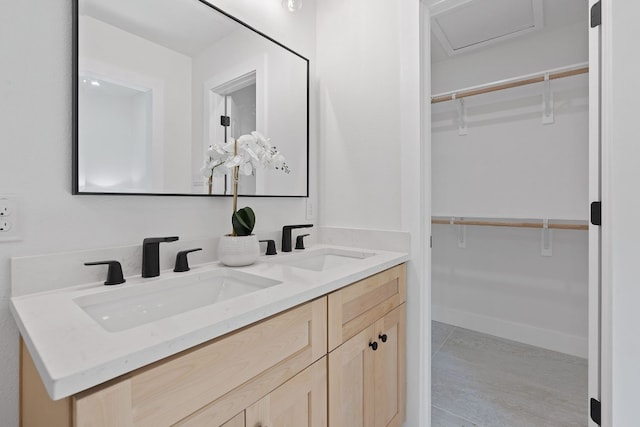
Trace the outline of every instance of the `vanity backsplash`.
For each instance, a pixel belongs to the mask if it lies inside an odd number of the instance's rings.
[[[142,259],[142,239],[139,244],[124,246],[20,257],[11,258],[11,289],[13,297],[35,293],[54,290],[82,284],[104,281],[106,276],[106,268],[84,267],[85,262],[108,260],[115,260],[120,262],[125,277],[141,275]],[[177,252],[193,248],[202,248],[202,250],[189,255],[189,264],[194,265],[213,262],[218,259],[217,252],[219,236],[199,239],[179,240],[164,244],[160,249],[160,270],[173,269]],[[271,239],[280,242],[281,231],[259,233],[259,239]],[[311,231],[306,241],[310,246],[318,241],[316,231]],[[266,246],[261,245],[261,254],[266,250]],[[164,231],[157,235],[169,235]]]

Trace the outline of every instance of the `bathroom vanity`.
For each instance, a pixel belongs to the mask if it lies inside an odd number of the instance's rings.
[[[139,350],[123,349],[129,356],[119,360],[100,359],[85,342],[85,355],[78,357],[77,369],[68,368],[66,379],[51,374],[59,363],[55,359],[64,353],[47,354],[48,344],[37,338],[39,332],[27,315],[30,296],[14,300],[14,311],[25,340],[21,347],[21,414],[23,426],[252,426],[272,427],[293,426],[401,426],[405,416],[405,345],[406,337],[405,300],[406,254],[381,252],[362,259],[353,265],[333,266],[323,271],[304,270],[294,253],[282,263],[260,262],[241,271],[268,276],[279,284],[253,293],[260,298],[237,297],[211,306],[228,314],[199,327],[213,336],[195,345],[181,343],[191,342],[188,331],[173,336],[168,321],[190,323],[190,314],[207,312],[207,307],[119,331],[101,332],[105,340],[146,330],[150,334],[148,343],[139,343]],[[77,329],[98,323],[84,313]],[[95,358],[93,369],[83,369],[81,360]],[[167,355],[145,364],[144,355]],[[239,304],[244,307],[233,313],[226,310]],[[158,324],[167,324],[166,333],[159,332]],[[42,353],[33,354],[28,348],[43,348]],[[77,292],[93,294],[97,291],[83,288]],[[273,313],[266,315],[265,305],[273,308]],[[101,382],[89,387],[87,380]],[[70,346],[82,347],[82,343],[72,342]],[[112,378],[102,381],[105,373]],[[309,261],[308,251],[302,259]]]

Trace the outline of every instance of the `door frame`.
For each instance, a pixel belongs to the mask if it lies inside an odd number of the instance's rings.
[[[613,300],[612,233],[612,204],[610,203],[612,191],[612,169],[611,165],[612,119],[611,113],[612,97],[612,1],[601,1],[601,23],[599,27],[599,39],[590,39],[589,47],[590,55],[590,66],[598,67],[599,73],[599,100],[597,122],[600,128],[592,130],[597,134],[592,135],[590,130],[590,138],[600,138],[600,198],[602,202],[602,224],[600,228],[600,285],[599,289],[600,305],[599,319],[600,323],[599,339],[599,399],[601,403],[601,426],[608,427],[613,426],[612,408],[612,392],[613,324],[612,320]],[[589,11],[598,0],[589,0]],[[597,425],[593,423],[589,427]],[[592,59],[597,62],[592,63]],[[590,386],[592,381],[590,377]]]
[[[601,425],[609,427],[612,423],[612,275],[610,222],[611,214],[611,204],[602,203],[602,226],[589,226],[589,279],[588,336],[589,342],[588,363],[588,398],[594,397],[601,402]],[[611,180],[608,152],[611,140],[610,111],[606,106],[611,104],[611,1],[602,3],[602,25],[589,31],[589,65],[590,69],[589,84],[589,153],[589,202],[609,200]],[[431,137],[430,106],[425,100],[429,99],[430,87],[426,72],[430,64],[429,58],[422,58],[421,68],[422,152],[425,164],[430,169]],[[420,410],[420,425],[430,425],[431,385],[431,359],[423,357],[423,370],[420,380],[420,394],[427,408]],[[426,199],[421,209],[423,219],[431,217],[431,182],[428,176],[421,180],[424,187],[421,195]],[[422,11],[420,15],[421,43],[430,40],[429,11],[427,5],[420,1]],[[430,291],[420,301],[421,311],[429,324],[431,319],[430,279],[425,277],[425,284]],[[431,252],[428,246],[423,249],[426,260],[423,269],[429,276]],[[425,225],[423,238],[428,242],[431,234],[429,220]],[[421,338],[429,340],[423,347],[430,351],[430,332],[423,331]],[[598,426],[589,417],[589,398],[585,404],[590,427]],[[588,14],[592,6],[599,0],[588,0]],[[421,52],[429,52],[427,47],[421,45]]]
[[[601,226],[593,225],[590,220],[588,235],[588,365],[588,398],[586,404],[588,414],[590,410],[590,400],[593,398],[601,401],[600,381],[600,370],[601,314],[600,303],[601,281]],[[600,104],[600,81],[601,77],[600,60],[601,26],[588,29],[589,47],[589,130],[588,143],[589,147],[588,190],[589,204],[602,200],[601,185],[601,171]],[[588,415],[588,427],[598,426]],[[588,13],[598,0],[589,0]]]

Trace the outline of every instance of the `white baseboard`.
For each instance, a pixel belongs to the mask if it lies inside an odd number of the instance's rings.
[[[548,329],[544,329],[477,314],[440,306],[432,305],[432,319],[436,321],[519,342],[587,359],[588,351],[588,338],[566,334]]]

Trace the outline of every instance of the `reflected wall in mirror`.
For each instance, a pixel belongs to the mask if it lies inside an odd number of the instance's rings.
[[[251,176],[242,176],[239,185],[239,195],[308,197],[308,60],[202,0],[75,0],[75,78],[76,91],[74,110],[74,194],[140,194],[231,195],[232,175],[214,177],[211,183],[202,171],[209,145],[224,143],[255,130],[270,138],[272,143],[285,157],[289,172],[258,169]]]

